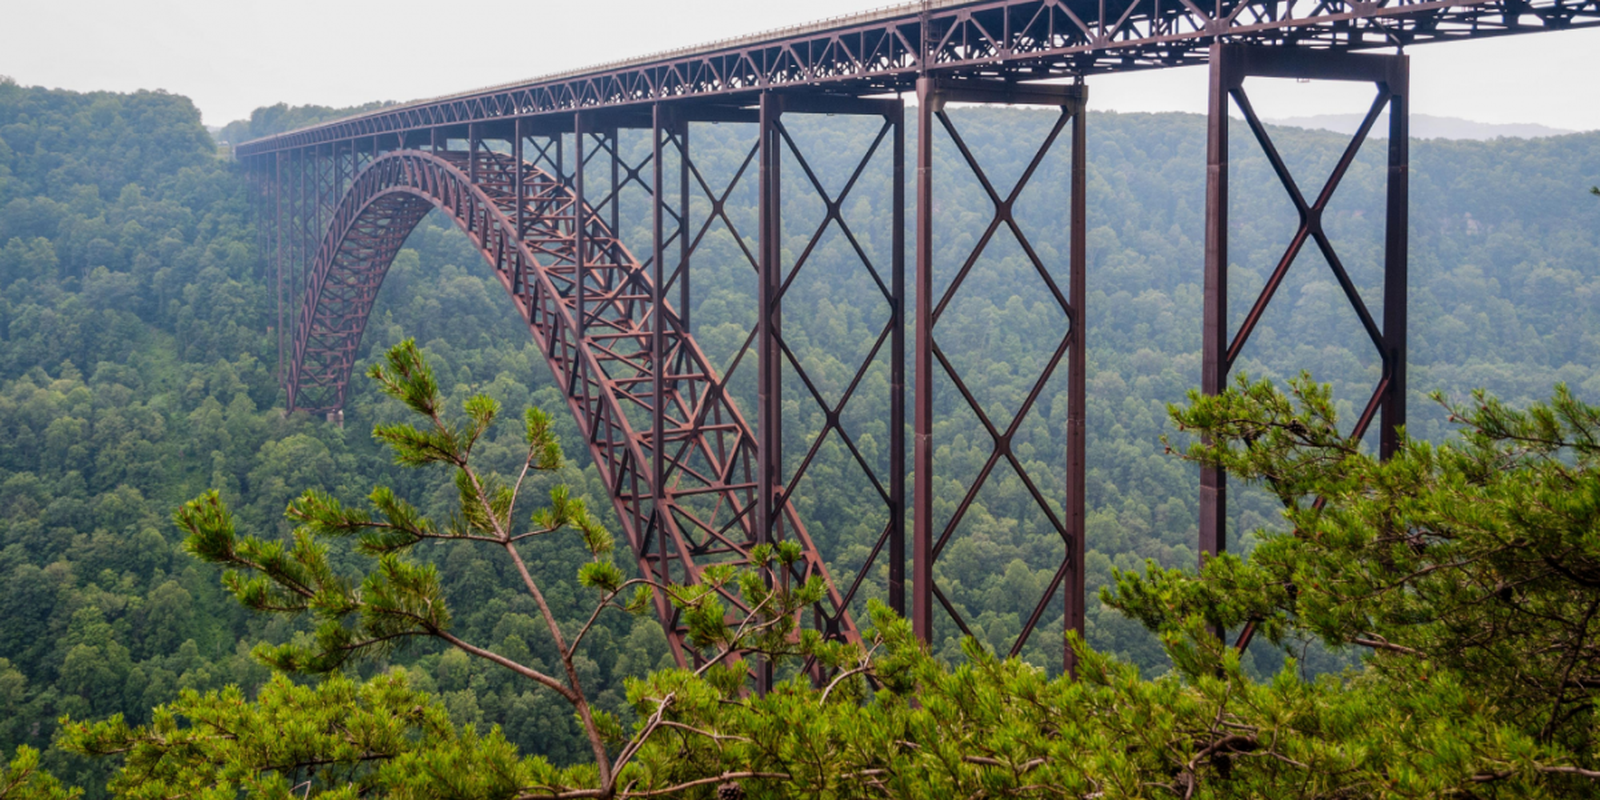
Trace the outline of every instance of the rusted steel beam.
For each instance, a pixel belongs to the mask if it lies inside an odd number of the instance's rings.
[[[905,344],[905,268],[906,264],[905,217],[905,111],[903,103],[897,103],[887,116],[893,128],[892,157],[893,166],[892,187],[891,293],[890,416],[890,453],[888,545],[889,570],[888,601],[890,608],[903,617],[907,613],[905,589],[907,556],[905,546],[907,503],[906,481]]]
[[[1086,589],[1086,408],[1086,309],[1087,241],[1086,175],[1087,169],[1086,114],[1081,106],[1073,118],[1070,188],[1071,213],[1069,255],[1070,342],[1068,357],[1067,471],[1064,514],[1069,543],[1068,558],[1070,565],[1064,588],[1064,628],[1081,636],[1085,635]],[[1076,674],[1077,655],[1068,644],[1064,652],[1064,667],[1070,673]]]
[[[285,266],[284,247],[283,188],[285,180],[283,170],[284,153],[273,153],[272,158],[273,175],[270,185],[272,212],[270,217],[274,240],[273,245],[273,258],[277,297],[277,334],[278,364],[276,376],[280,386],[286,386],[286,354],[285,350],[286,334],[284,327],[286,297],[283,271]],[[269,217],[258,217],[258,221],[265,221]]]
[[[573,118],[574,141],[573,192],[572,212],[573,216],[573,234],[572,262],[576,309],[576,333],[580,341],[587,330],[587,282],[586,268],[588,245],[586,238],[586,230],[591,212],[586,198],[584,177],[586,170],[585,136],[587,132],[583,113],[574,113]]]
[[[1386,369],[1380,426],[1380,457],[1389,458],[1398,451],[1400,443],[1399,431],[1405,425],[1407,395],[1406,364],[1407,356],[1409,191],[1409,65],[1407,57],[1390,60],[1391,71],[1385,82],[1390,95],[1385,245],[1385,272],[1383,296],[1383,352]]]
[[[916,218],[915,315],[913,325],[915,333],[913,374],[915,384],[913,393],[914,417],[912,472],[914,476],[912,520],[913,531],[911,620],[914,634],[925,643],[933,639],[933,562],[932,468],[933,460],[932,428],[934,423],[932,406],[933,366],[931,331],[933,284],[932,221],[933,186],[932,182],[934,78],[920,78],[916,88],[918,117],[915,210]]]
[[[665,235],[664,158],[664,138],[670,131],[669,112],[658,103],[652,107],[651,147],[652,151],[652,183],[651,214],[652,218],[651,301],[648,323],[650,335],[650,354],[651,427],[649,443],[650,461],[650,487],[665,486],[666,466],[666,408],[668,360],[664,314],[665,310],[666,274],[664,266],[667,242]],[[666,542],[663,531],[668,510],[652,492],[648,524],[640,543],[640,558],[654,561],[656,575],[665,573]],[[658,591],[657,612],[662,620],[671,620],[671,609]],[[684,232],[681,218],[676,233],[681,237]]]
[[[758,130],[758,208],[757,319],[758,395],[757,448],[758,452],[757,481],[758,503],[755,540],[758,544],[769,544],[782,539],[781,521],[782,463],[782,357],[779,350],[782,308],[780,295],[782,242],[781,157],[777,119],[782,112],[775,95],[764,93],[760,96]],[[772,662],[763,659],[754,666],[756,692],[765,694],[773,683]],[[768,586],[778,582],[770,570],[763,570]]]
[[[1201,392],[1208,395],[1221,394],[1226,383],[1227,311],[1227,232],[1229,163],[1228,158],[1228,89],[1220,55],[1225,44],[1213,44],[1209,89],[1206,164],[1207,170],[1203,280]],[[1223,552],[1226,547],[1225,503],[1226,477],[1219,468],[1204,466],[1200,470],[1198,544],[1202,565],[1209,556]]]

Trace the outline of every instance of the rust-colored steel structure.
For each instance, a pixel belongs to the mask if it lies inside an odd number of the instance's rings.
[[[1501,0],[1481,3],[1448,0],[1045,0],[928,0],[815,24],[384,109],[241,145],[239,155],[254,155],[379,135],[389,148],[396,138],[449,126],[590,108],[636,106],[702,100],[747,101],[755,93],[768,90],[817,91],[854,95],[913,90],[918,76],[930,75],[1018,81],[1205,63],[1213,41],[1324,50],[1382,49],[1428,42],[1590,26],[1600,23],[1600,0]]]
[[[938,587],[937,561],[961,531],[964,516],[996,470],[1012,469],[1063,546],[1052,580],[1010,647],[1020,653],[1059,595],[1065,628],[1084,629],[1085,130],[1086,75],[1207,63],[1211,66],[1201,388],[1216,393],[1297,256],[1310,243],[1323,254],[1382,361],[1381,377],[1354,430],[1359,436],[1377,419],[1382,453],[1392,453],[1405,415],[1407,60],[1391,52],[1418,43],[1600,25],[1600,0],[927,0],[819,23],[378,110],[242,144],[234,152],[251,172],[262,248],[276,269],[281,373],[289,407],[340,419],[364,327],[389,263],[422,216],[440,208],[470,237],[517,306],[562,386],[643,575],[694,583],[709,564],[745,561],[753,545],[796,540],[806,557],[777,581],[829,580],[827,596],[803,622],[830,637],[857,638],[852,615],[869,583],[928,640],[945,623],[967,632],[960,608]],[[997,423],[940,344],[939,321],[995,235],[1013,236],[1069,328],[1045,342],[1046,367],[1009,423]],[[845,237],[889,312],[841,396],[829,400],[791,348],[783,304],[829,230]],[[1371,111],[1320,193],[1308,201],[1250,104],[1243,81],[1252,76],[1368,81],[1377,88]],[[1231,336],[1227,316],[1228,114],[1237,106],[1299,213],[1299,226],[1252,308]],[[1389,110],[1387,219],[1381,316],[1372,315],[1322,226],[1322,213],[1381,112]],[[885,513],[863,563],[844,565],[851,584],[835,585],[794,501],[827,442],[843,447]],[[757,321],[731,361],[719,369],[690,335],[691,263],[703,260],[712,226],[725,227],[750,269]],[[1053,106],[1060,115],[1015,187],[995,186],[945,108],[951,103]],[[936,380],[942,375],[983,429],[990,455],[943,525],[934,518]],[[987,224],[971,253],[934,253],[934,140],[950,142],[990,202]],[[1011,441],[1053,374],[1067,377],[1066,484],[1040,486],[1018,462]],[[785,120],[800,114],[877,119],[877,132],[842,188],[830,192]],[[1018,222],[1020,197],[1046,155],[1059,148],[1069,153],[1068,206],[1049,210],[1070,233],[1065,264],[1045,263]],[[874,463],[841,421],[876,358],[889,364],[888,458]],[[868,166],[889,160],[888,252],[863,245],[841,210]],[[690,153],[691,128],[719,122],[753,127],[755,140],[733,175],[718,186]],[[1203,558],[1226,549],[1225,475],[1207,470],[1201,476],[1199,547]],[[784,201],[798,190],[818,199],[825,211],[796,254],[785,251]],[[652,242],[642,261],[619,237],[625,194],[648,197]],[[785,409],[796,404],[823,419],[798,460],[783,455]],[[698,661],[670,607],[658,607],[679,664]],[[755,184],[754,248],[736,228],[735,198]],[[755,425],[734,403],[730,381],[754,370]],[[905,98],[915,97],[916,149],[908,160]],[[641,162],[628,163],[623,136],[648,135]],[[907,161],[916,170],[912,219],[906,219]],[[955,278],[941,287],[933,278],[936,263],[953,263]],[[771,684],[771,669],[754,665],[757,688]],[[908,230],[914,238],[914,273],[907,283]]]
[[[925,641],[933,641],[938,608],[966,635],[973,634],[956,605],[939,589],[933,567],[1002,460],[1010,464],[1043,517],[1063,540],[1064,555],[1043,595],[1038,598],[1007,655],[1019,654],[1063,583],[1066,627],[1083,631],[1083,507],[1085,334],[1083,323],[1085,272],[1085,86],[996,85],[929,77],[918,80],[917,225],[917,335],[915,354],[914,468],[917,498],[932,498],[934,477],[933,404],[935,375],[946,375],[991,442],[990,454],[946,523],[938,526],[930,504],[919,504],[914,519],[914,584],[917,599],[911,617],[915,633]],[[1051,353],[1008,425],[998,424],[939,345],[937,324],[1002,226],[1010,231],[1050,297],[1071,323],[1063,337],[1045,343]],[[996,188],[945,109],[949,102],[1055,106],[1060,112],[1052,127],[1011,189]],[[936,290],[933,221],[935,120],[957,149],[990,202],[991,216],[970,252],[961,254],[960,266],[948,285]],[[1068,289],[1063,291],[1012,212],[1040,165],[1064,130],[1071,140],[1070,184]],[[1068,363],[1068,477],[1061,515],[1049,504],[1050,488],[1037,486],[1012,449],[1012,441],[1064,358]],[[1073,664],[1073,651],[1063,648],[1066,665]]]
[[[1231,368],[1296,259],[1309,241],[1319,250],[1377,352],[1382,365],[1379,379],[1351,434],[1360,439],[1381,409],[1380,454],[1387,459],[1399,446],[1398,430],[1405,420],[1408,187],[1408,131],[1409,65],[1407,56],[1341,52],[1321,53],[1218,43],[1212,46],[1207,151],[1206,234],[1201,390],[1210,395],[1223,391]],[[1369,82],[1376,90],[1370,109],[1314,200],[1308,202],[1249,100],[1243,82],[1251,76]],[[1237,106],[1300,217],[1297,229],[1236,332],[1230,338],[1228,320],[1228,187],[1230,99]],[[1382,321],[1375,319],[1323,227],[1322,216],[1382,111],[1389,111]],[[1218,468],[1201,469],[1199,545],[1202,560],[1226,549],[1226,477]]]
[[[294,358],[300,364],[299,397],[343,398],[362,328],[385,271],[409,232],[434,207],[448,213],[493,267],[562,385],[644,576],[693,583],[711,560],[744,560],[750,545],[765,540],[759,520],[801,542],[808,556],[783,579],[802,581],[827,572],[792,507],[760,500],[767,483],[757,480],[761,443],[692,339],[683,332],[671,304],[662,297],[656,275],[632,257],[590,206],[581,203],[581,182],[564,182],[528,163],[475,145],[470,151],[399,150],[380,154],[358,174],[332,213],[328,233],[313,259]],[[855,633],[835,591],[818,613],[828,632],[851,638]],[[682,634],[666,605],[659,609],[676,639]]]

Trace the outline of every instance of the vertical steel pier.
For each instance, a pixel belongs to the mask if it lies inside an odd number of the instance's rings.
[[[1081,635],[1084,623],[1083,542],[1085,322],[1084,318],[1086,258],[1085,203],[1086,172],[1085,111],[1088,89],[1082,85],[1028,85],[922,77],[917,81],[918,117],[916,220],[916,270],[914,431],[913,562],[911,617],[916,636],[932,643],[937,607],[966,635],[972,634],[964,618],[938,587],[933,567],[945,546],[956,536],[964,516],[1002,458],[1010,463],[1065,546],[1063,560],[1011,646],[1009,655],[1020,653],[1059,589],[1064,593],[1064,627]],[[938,345],[937,322],[995,231],[1008,226],[1071,325],[1042,372],[1008,426],[1002,429],[992,422]],[[945,131],[991,200],[994,209],[987,230],[947,288],[937,293],[934,287],[933,212],[933,140],[937,129]],[[1060,112],[1053,128],[1014,187],[1004,196],[993,186],[945,110],[949,102],[1057,107]],[[933,391],[936,370],[946,375],[987,432],[993,447],[987,462],[965,493],[950,521],[940,528],[933,519],[934,427]],[[1056,140],[1070,125],[1071,146],[1070,204],[1063,221],[1071,224],[1067,292],[1062,293],[1012,216],[1017,199]],[[1034,485],[1012,452],[1012,437],[1063,357],[1067,362],[1068,384],[1067,477],[1060,516],[1049,505],[1044,490]],[[1063,648],[1065,668],[1073,669],[1075,657],[1070,647]]]
[[[1217,43],[1210,48],[1201,390],[1210,396],[1224,392],[1233,365],[1299,253],[1309,241],[1321,251],[1383,363],[1380,378],[1353,429],[1352,437],[1361,438],[1380,410],[1380,456],[1387,458],[1396,451],[1405,417],[1408,194],[1408,133],[1409,57]],[[1277,151],[1245,92],[1246,78],[1264,77],[1371,82],[1377,90],[1372,105],[1319,194],[1309,202]],[[1229,106],[1236,104],[1298,212],[1299,226],[1246,317],[1230,338],[1228,315]],[[1382,111],[1389,111],[1389,124],[1382,325],[1374,319],[1322,227],[1322,215]],[[1226,550],[1226,476],[1221,469],[1206,467],[1200,471],[1199,536],[1200,562]]]

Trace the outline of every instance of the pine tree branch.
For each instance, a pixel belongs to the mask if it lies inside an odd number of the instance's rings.
[[[679,596],[670,585],[644,578],[636,578],[625,581],[607,595],[596,607],[584,625],[574,637],[570,647],[575,650],[586,635],[596,623],[600,614],[608,607],[626,609],[613,603],[628,586],[648,585],[673,597]]]
[[[555,691],[570,702],[576,702],[576,698],[572,690],[555,678],[486,649],[471,644],[443,630],[430,630],[431,634],[470,654],[500,665]]]
[[[548,528],[534,531],[529,531],[524,533],[511,536],[508,541],[515,543],[525,539],[555,533],[565,528],[563,527]]]
[[[754,740],[744,736],[716,733],[682,723],[664,719],[659,725],[662,727],[681,730],[708,738],[717,741],[735,741],[749,743]]]
[[[664,715],[676,696],[676,692],[670,692],[659,701],[657,708],[640,732],[619,754],[613,766],[612,784],[606,788],[614,788],[614,782],[626,765],[647,742],[651,735],[661,726]]]
[[[1415,649],[1391,643],[1376,634],[1357,635],[1350,639],[1350,643],[1371,648],[1389,651],[1426,659],[1427,654]]]
[[[559,625],[545,598],[513,543],[505,540],[504,547],[514,564],[526,587],[538,606],[555,643],[567,676],[570,693],[564,695],[573,704],[582,724],[594,754],[602,786],[610,786],[614,780],[610,762],[603,739],[583,691],[573,658],[573,651],[565,642]]]
[[[789,773],[753,771],[739,771],[737,772],[725,772],[719,775],[695,780],[660,789],[632,792],[622,795],[620,799],[654,797],[678,793],[694,787],[745,779],[793,780],[793,776]]]

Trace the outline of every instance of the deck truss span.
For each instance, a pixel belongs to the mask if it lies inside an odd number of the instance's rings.
[[[1600,0],[1496,0],[1489,2],[1454,2],[1450,0],[1078,0],[987,0],[969,3],[930,2],[925,16],[921,4],[839,21],[839,27],[808,26],[509,85],[396,106],[239,145],[237,155],[250,156],[364,137],[399,136],[431,128],[589,109],[701,98],[732,98],[774,88],[804,88],[853,94],[911,90],[919,73],[1026,80],[1205,63],[1212,41],[1336,50],[1380,49],[1436,41],[1565,29],[1600,24]]]
[[[665,301],[656,315],[651,275],[587,205],[580,208],[570,185],[533,166],[484,149],[476,153],[403,150],[381,154],[356,175],[341,199],[312,262],[288,375],[291,407],[320,413],[341,409],[365,323],[387,269],[407,235],[432,208],[442,209],[466,233],[515,303],[565,393],[643,576],[693,584],[711,563],[745,563],[755,541],[757,440],[703,352],[681,327],[678,312]],[[787,578],[800,583],[817,576],[828,582],[828,594],[809,617],[832,635],[858,640],[856,629],[795,509],[784,499],[784,529],[799,540],[806,555]],[[659,317],[663,324],[662,441],[665,468],[659,488],[652,483],[655,362],[651,327]],[[690,647],[670,606],[657,605],[679,663],[692,664],[701,656]],[[577,335],[579,274],[585,290],[583,335]],[[581,274],[575,256],[579,238],[584,250]],[[580,215],[584,236],[575,236]]]

